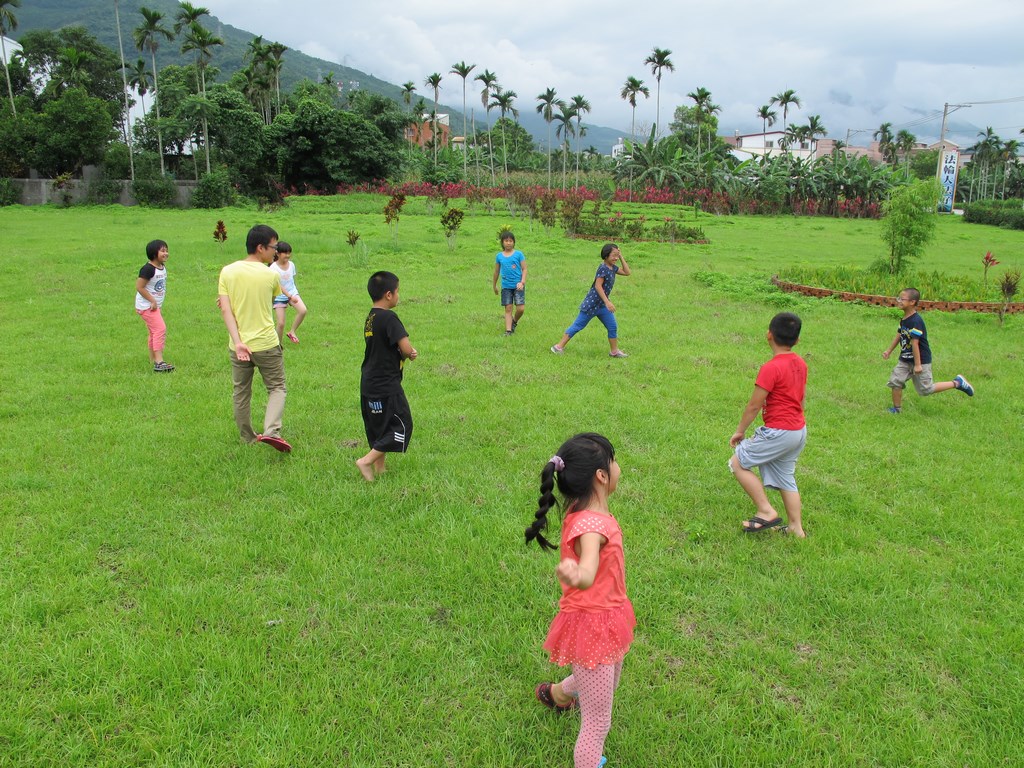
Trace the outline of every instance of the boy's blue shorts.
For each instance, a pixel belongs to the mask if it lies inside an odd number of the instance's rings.
[[[762,482],[765,488],[786,491],[798,491],[795,476],[796,462],[806,443],[806,426],[799,430],[786,430],[759,426],[751,437],[745,439],[736,447],[735,454],[741,466],[745,469],[759,468]]]

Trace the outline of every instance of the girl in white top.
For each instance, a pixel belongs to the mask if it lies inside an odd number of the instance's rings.
[[[148,331],[148,349],[154,372],[161,373],[173,371],[175,367],[163,360],[163,352],[166,336],[166,326],[161,314],[166,288],[166,262],[168,258],[168,244],[161,240],[153,240],[146,245],[147,263],[140,269],[136,284],[135,310],[146,324]]]
[[[282,343],[285,335],[292,342],[298,344],[299,342],[296,332],[306,316],[307,309],[300,297],[295,284],[296,266],[291,260],[292,248],[287,242],[281,241],[277,243],[277,254],[270,268],[277,271],[282,289],[282,293],[274,298],[273,305],[275,311],[277,334]],[[296,313],[290,331],[285,334],[284,329],[286,317],[286,308],[290,303],[294,306]]]

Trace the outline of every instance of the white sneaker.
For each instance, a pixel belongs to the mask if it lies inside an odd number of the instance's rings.
[[[553,345],[550,349],[551,352],[560,355],[564,353],[564,349],[559,348],[557,345]]]

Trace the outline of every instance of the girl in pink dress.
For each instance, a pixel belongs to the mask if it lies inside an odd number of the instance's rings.
[[[543,536],[549,510],[558,503],[552,492],[557,482],[565,513],[561,528],[561,560],[555,572],[562,588],[560,610],[553,621],[543,647],[549,652],[551,661],[561,666],[570,665],[573,673],[559,683],[542,683],[535,688],[538,700],[553,711],[564,712],[579,708],[582,722],[574,753],[575,768],[596,768],[603,763],[603,745],[610,728],[614,693],[619,681],[624,657],[633,639],[634,611],[626,594],[622,531],[608,508],[608,498],[616,488],[621,473],[611,443],[601,435],[583,432],[566,441],[541,472],[541,493],[534,521],[525,533],[527,543],[535,540],[544,549],[556,548]]]

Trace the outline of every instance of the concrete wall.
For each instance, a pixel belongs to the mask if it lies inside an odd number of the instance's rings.
[[[21,192],[21,205],[40,205],[50,203],[61,205],[64,203],[64,193],[70,194],[71,204],[84,204],[87,200],[89,182],[81,180],[70,180],[65,190],[54,190],[52,179],[12,179],[13,183]],[[197,183],[193,181],[175,181],[176,191],[176,205],[183,208],[188,206]],[[131,192],[132,182],[125,180],[118,182],[121,186],[121,192],[117,202],[122,205],[131,206],[138,204]]]

